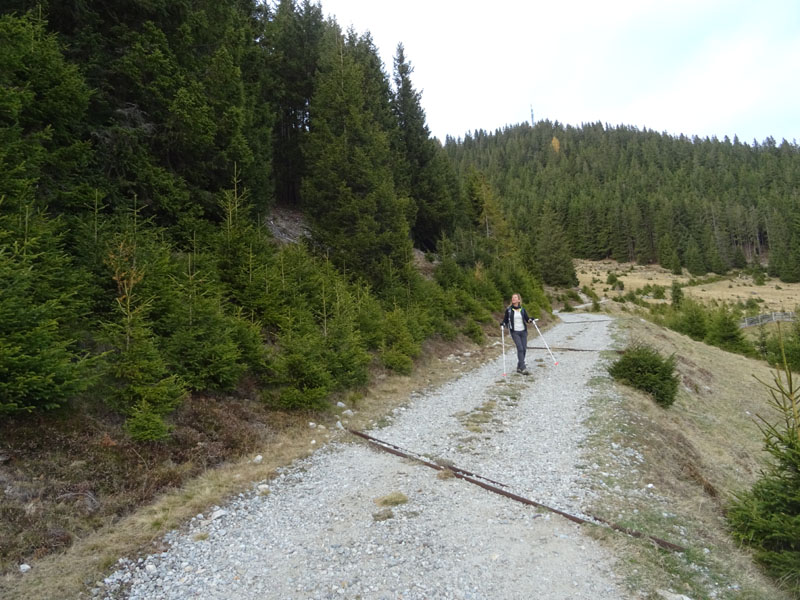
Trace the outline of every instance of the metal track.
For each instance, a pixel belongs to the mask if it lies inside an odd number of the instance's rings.
[[[619,354],[625,353],[623,350],[605,349],[583,349],[579,348],[559,347],[552,346],[550,349],[560,351],[585,352],[615,352]],[[527,349],[540,350],[546,350],[546,347],[532,346],[526,346]]]
[[[571,321],[561,321],[560,325],[586,324],[589,324],[605,322],[610,322],[615,319],[595,319],[593,320]]]
[[[660,547],[677,552],[685,552],[685,548],[662,539],[627,528],[593,515],[588,515],[593,521],[588,520],[565,512],[523,497],[503,489],[509,486],[454,466],[430,462],[419,455],[405,450],[391,443],[378,439],[360,431],[348,428],[347,431],[368,441],[373,447],[398,456],[416,461],[426,466],[439,471],[450,471],[454,476],[497,494],[507,497],[523,504],[541,508],[562,516],[578,524],[595,524],[600,523],[612,529],[640,539],[647,539]]]

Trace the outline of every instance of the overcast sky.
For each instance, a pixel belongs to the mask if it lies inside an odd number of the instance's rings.
[[[738,138],[743,142],[762,141],[767,137],[800,141],[800,0],[508,0],[495,2],[468,0],[320,0],[323,11],[345,29],[352,25],[358,33],[371,32],[390,76],[397,44],[401,41],[414,70],[412,82],[421,95],[431,133],[443,140],[445,136],[462,137],[467,131],[496,128],[529,120],[532,106],[535,120],[546,119],[572,125],[598,121],[612,125],[624,124],[676,134]]]

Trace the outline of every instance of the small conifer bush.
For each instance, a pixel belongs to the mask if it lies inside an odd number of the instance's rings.
[[[463,328],[463,333],[476,344],[482,344],[486,338],[480,325],[474,320],[469,318]]]
[[[736,495],[727,513],[735,538],[753,548],[756,560],[795,597],[800,597],[800,390],[784,356],[782,367],[774,376],[772,385],[762,382],[770,393],[769,404],[778,418],[771,415],[768,419],[760,418],[760,427],[764,440],[765,449],[771,456],[771,461],[751,489]]]
[[[665,407],[672,405],[676,397],[678,386],[678,379],[674,372],[675,366],[675,356],[663,357],[654,349],[644,344],[636,344],[629,347],[621,358],[609,367],[608,371],[616,380],[649,393],[658,404]]]

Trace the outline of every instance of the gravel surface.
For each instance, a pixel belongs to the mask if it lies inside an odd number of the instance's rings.
[[[537,510],[455,478],[445,478],[423,465],[376,450],[348,435],[283,470],[273,481],[255,483],[253,491],[194,518],[184,529],[167,534],[168,551],[134,561],[121,559],[117,569],[93,594],[106,599],[228,599],[301,598],[426,599],[430,598],[575,599],[629,598],[614,572],[614,560],[607,549],[583,533],[579,526],[555,514]],[[589,395],[587,381],[603,372],[597,352],[557,352],[557,367],[545,350],[528,350],[529,376],[503,374],[500,357],[429,393],[414,395],[407,406],[395,410],[388,424],[367,433],[433,460],[444,460],[507,485],[514,493],[577,515],[591,492],[581,488],[580,450]],[[562,314],[562,323],[545,333],[550,346],[602,350],[611,348],[608,315]],[[392,495],[399,504],[382,507],[377,501]],[[534,329],[529,334],[529,347],[542,345]],[[507,346],[507,366],[515,366],[515,352]]]

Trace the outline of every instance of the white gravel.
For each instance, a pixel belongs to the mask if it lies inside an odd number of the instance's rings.
[[[532,599],[612,599],[632,597],[619,584],[609,550],[584,534],[580,526],[554,514],[540,511],[454,478],[442,479],[426,466],[369,448],[365,443],[331,443],[281,472],[275,480],[255,483],[253,491],[193,519],[184,529],[167,534],[168,551],[134,561],[123,560],[94,595],[111,599],[317,599],[340,598],[385,599],[473,598]],[[456,465],[509,485],[511,492],[578,515],[590,492],[582,488],[580,444],[584,438],[583,418],[588,415],[588,381],[603,371],[596,352],[556,352],[557,367],[544,350],[528,350],[529,377],[503,374],[500,357],[432,392],[412,397],[408,406],[395,411],[390,425],[367,433],[432,459],[447,459]],[[611,348],[608,315],[562,314],[563,323],[545,333],[549,345],[598,350]],[[391,508],[391,518],[379,520],[382,510],[374,501],[394,492],[403,493],[409,501]],[[529,346],[542,345],[534,329],[529,334]],[[515,352],[507,347],[507,365],[515,365]]]

